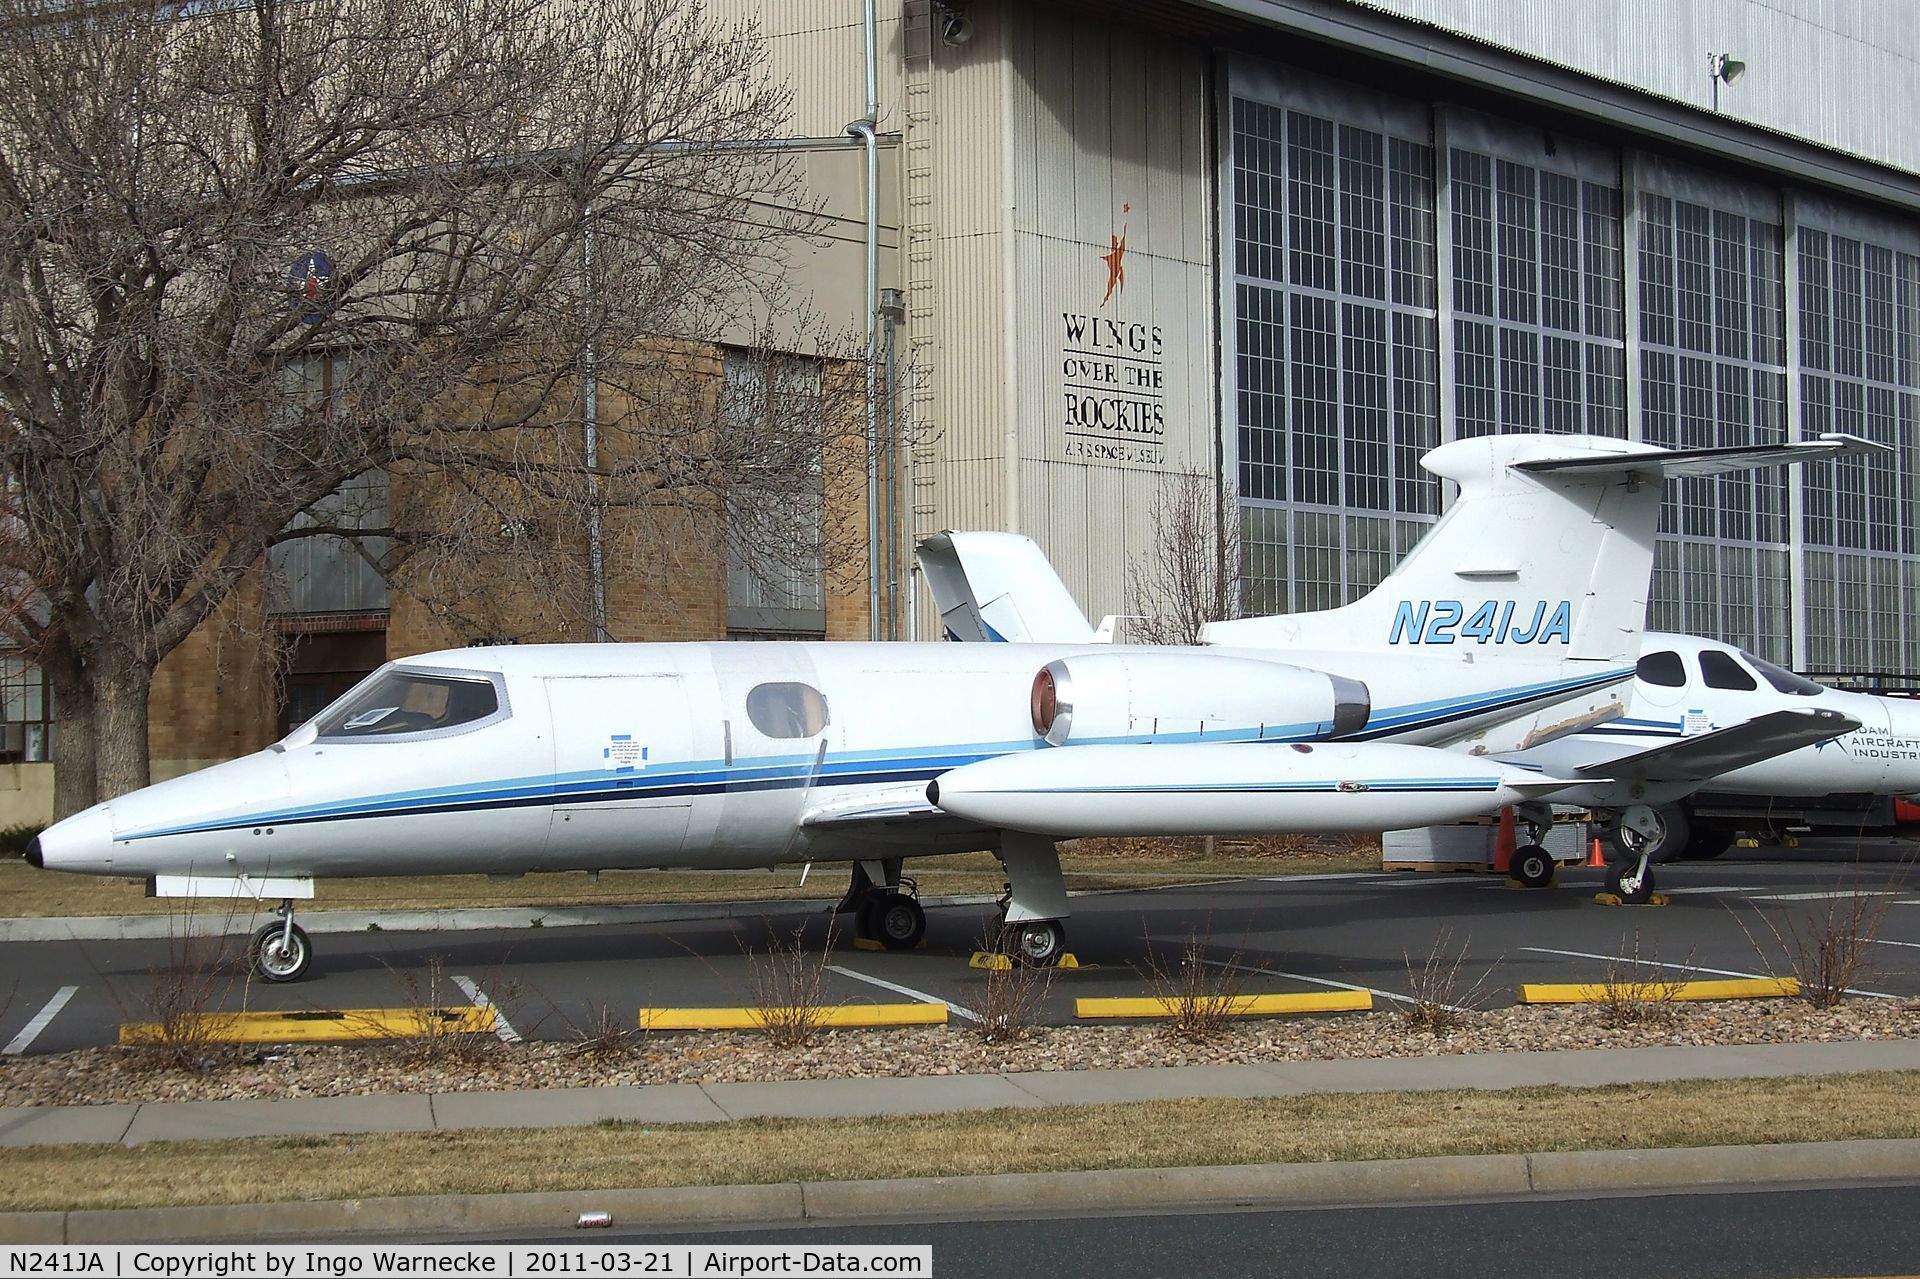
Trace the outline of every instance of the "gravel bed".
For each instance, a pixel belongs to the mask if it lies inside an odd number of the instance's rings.
[[[1438,1033],[1415,1027],[1395,1011],[1237,1022],[1213,1037],[1194,1042],[1163,1024],[1038,1027],[1014,1045],[988,1045],[966,1025],[822,1032],[809,1048],[778,1048],[759,1032],[638,1035],[601,1052],[588,1043],[504,1044],[488,1036],[438,1043],[214,1049],[199,1070],[184,1069],[151,1049],[107,1048],[0,1060],[0,1105],[279,1098],[592,1086],[917,1076],[1421,1056],[1515,1051],[1920,1038],[1920,1002],[1859,999],[1825,1010],[1795,999],[1665,1005],[1637,1024],[1612,1026],[1601,1006],[1516,1007],[1465,1014],[1456,1026]]]

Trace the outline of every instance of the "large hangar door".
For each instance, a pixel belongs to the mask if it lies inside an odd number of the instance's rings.
[[[548,846],[548,861],[557,868],[641,867],[679,864],[686,837],[696,779],[689,773],[691,737],[687,698],[681,677],[674,675],[557,678],[545,679],[553,729],[555,799]]]

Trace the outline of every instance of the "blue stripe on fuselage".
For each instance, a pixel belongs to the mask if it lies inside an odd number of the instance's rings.
[[[549,774],[413,790],[245,814],[224,819],[115,835],[116,842],[270,825],[283,826],[360,818],[494,810],[555,804],[649,800],[816,786],[875,785],[929,780],[964,764],[1043,747],[1040,738],[1021,741],[867,749],[831,756],[816,768],[814,755],[792,754],[726,763],[712,759],[638,773],[582,772],[557,777]],[[1375,714],[1364,731],[1340,740],[1357,742],[1437,727],[1547,697],[1616,682],[1632,672],[1630,668],[1605,674],[1522,686],[1476,695],[1418,703]],[[1105,738],[1083,744],[1123,744],[1318,740],[1327,725],[1303,724],[1216,732]]]

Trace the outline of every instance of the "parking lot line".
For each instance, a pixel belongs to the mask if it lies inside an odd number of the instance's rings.
[[[451,978],[476,1007],[483,1009],[492,1008],[494,1017],[493,1027],[498,1038],[509,1044],[521,1042],[521,1037],[501,1011],[488,998],[472,980],[464,976],[456,975]]]
[[[1883,890],[1858,889],[1846,890],[1816,891],[1758,896],[1751,899],[1757,901],[1806,901],[1853,898],[1858,897],[1884,897],[1897,895],[1899,890]]]
[[[1725,970],[1694,964],[1680,964],[1616,955],[1610,955],[1542,947],[1520,947],[1522,951],[1598,960],[1610,963],[1629,963],[1696,973],[1706,973],[1726,977],[1765,980],[1769,975],[1733,970]],[[1846,987],[1844,993],[1880,999],[1904,999],[1905,996]]]
[[[977,1022],[981,1020],[977,1014],[967,1009],[928,993],[854,971],[839,965],[827,965],[828,971],[909,997],[920,1002],[944,1005],[951,1015],[967,1021]]]
[[[1389,1001],[1405,1004],[1413,1004],[1420,1002],[1411,997],[1391,991],[1302,974],[1243,964],[1237,965],[1211,960],[1204,960],[1206,965],[1229,970],[1278,977],[1336,989],[1358,992],[1364,992]],[[1451,1011],[1463,1012],[1472,1010],[1451,1005],[1441,1005]]]
[[[0,1055],[18,1055],[23,1053],[77,992],[78,986],[62,986],[49,1001],[5,1047],[0,1050]]]

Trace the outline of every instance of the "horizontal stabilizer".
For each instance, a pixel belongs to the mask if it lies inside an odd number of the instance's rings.
[[[1699,782],[1827,740],[1862,727],[1860,721],[1835,710],[1810,708],[1770,712],[1725,728],[1685,738],[1631,756],[1597,762],[1579,768],[1580,773],[1617,780],[1635,780],[1674,783]]]
[[[1890,446],[1842,433],[1826,433],[1814,440],[1761,445],[1717,447],[1684,450],[1558,458],[1548,457],[1514,463],[1515,469],[1535,473],[1591,475],[1635,475],[1696,478],[1796,462],[1816,461],[1843,455],[1893,451]]]

